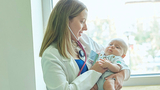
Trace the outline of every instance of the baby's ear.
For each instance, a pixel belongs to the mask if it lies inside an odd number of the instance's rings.
[[[120,57],[124,58],[126,55],[124,54]]]

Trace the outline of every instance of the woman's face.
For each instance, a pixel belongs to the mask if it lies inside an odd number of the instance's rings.
[[[74,34],[76,36],[76,38],[74,37],[71,33],[71,39],[75,41],[78,41],[76,39],[77,38],[79,40],[79,38],[85,29],[86,30],[87,30],[86,19],[87,19],[87,15],[88,13],[86,9],[84,9],[80,14],[69,21],[69,26],[72,31]]]

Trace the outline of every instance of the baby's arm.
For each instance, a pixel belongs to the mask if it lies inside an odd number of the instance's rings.
[[[120,65],[111,63],[109,60],[101,59],[102,63],[101,66],[104,68],[106,68],[113,72],[119,72],[121,70],[121,66]]]

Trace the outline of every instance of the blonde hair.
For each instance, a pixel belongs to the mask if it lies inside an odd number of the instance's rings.
[[[41,47],[39,55],[41,58],[44,51],[45,51],[47,47],[49,47],[50,44],[54,42],[57,44],[57,48],[60,54],[65,57],[68,58],[69,58],[71,53],[72,55],[75,52],[72,46],[71,39],[70,31],[69,30],[67,25],[69,24],[69,20],[70,20],[77,16],[85,9],[86,9],[86,6],[84,4],[77,0],[59,0],[58,2],[52,11],[49,18],[48,23],[46,30]]]

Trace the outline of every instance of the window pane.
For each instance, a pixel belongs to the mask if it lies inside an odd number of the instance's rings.
[[[87,21],[88,27],[88,31],[85,33],[87,34],[91,37],[97,42],[106,46],[107,43],[110,39],[118,37],[122,38],[128,43],[129,49],[127,54],[125,58],[124,59],[131,69],[131,74],[143,74],[160,73],[160,8],[160,4],[159,2],[149,3],[150,2],[144,3],[126,3],[120,0],[121,1],[109,0],[92,0],[92,5],[89,0],[80,0],[85,3],[88,8],[88,14],[89,12],[88,19],[88,23]]]
[[[131,69],[131,73],[132,75],[137,74],[151,74],[160,73],[160,2],[147,2],[133,3],[124,2],[127,0],[79,0],[81,1],[87,6],[88,10],[88,19],[87,21],[88,31],[86,32],[85,33],[97,42],[105,46],[111,38],[121,38],[125,40],[129,47],[128,53],[124,59],[126,63]],[[53,2],[55,5],[54,1]]]

